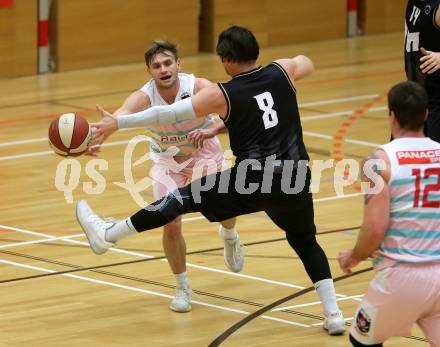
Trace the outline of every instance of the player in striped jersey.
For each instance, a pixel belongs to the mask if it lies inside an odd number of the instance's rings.
[[[221,145],[217,137],[205,141],[197,147],[189,141],[188,134],[197,129],[208,129],[219,126],[209,117],[195,119],[165,124],[148,125],[147,129],[152,138],[150,157],[154,162],[150,173],[153,183],[153,191],[155,199],[159,199],[165,196],[170,192],[185,185],[193,179],[197,179],[198,165],[208,160],[215,165],[214,172],[220,171],[224,166],[224,159]],[[205,78],[196,78],[193,74],[180,73],[180,63],[176,45],[167,41],[155,41],[145,54],[145,62],[149,73],[152,78],[140,89],[130,94],[121,107],[114,112],[114,116],[124,115],[144,110],[152,106],[167,105],[192,96],[203,89],[213,84]],[[186,244],[182,235],[181,216],[164,225],[163,240],[163,247],[170,267],[176,278],[176,293],[170,305],[170,309],[177,312],[187,312],[191,310],[191,298],[192,294],[186,270]],[[235,227],[235,217],[221,222],[219,232],[224,242],[224,260],[229,269],[234,272],[240,272],[243,266],[244,258],[243,253]],[[106,139],[102,137],[95,142],[90,154],[99,151],[99,145]],[[172,151],[178,149],[177,153]]]
[[[391,336],[410,336],[412,324],[418,324],[432,346],[440,346],[440,144],[424,136],[423,126],[427,113],[428,98],[424,88],[414,82],[403,82],[392,87],[388,95],[391,128],[394,140],[387,144],[379,147],[364,163],[364,173],[367,167],[374,168],[365,176],[365,183],[373,183],[369,187],[379,188],[377,193],[365,194],[364,219],[355,247],[351,250],[339,253],[339,262],[343,271],[347,273],[361,261],[372,256],[376,274],[369,287],[365,296],[356,313],[350,334],[350,340],[354,346],[379,346]]]

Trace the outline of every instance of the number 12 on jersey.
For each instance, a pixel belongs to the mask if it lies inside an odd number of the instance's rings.
[[[263,122],[266,129],[272,128],[278,124],[278,120],[277,113],[272,107],[274,106],[274,101],[270,92],[266,92],[253,96],[256,100],[260,109],[264,112],[262,116]]]
[[[433,208],[440,208],[440,201],[430,200],[428,198],[430,192],[436,192],[440,191],[440,168],[429,168],[424,171],[423,179],[427,179],[433,176],[437,176],[437,183],[425,185],[422,193],[421,190],[421,182],[422,174],[420,169],[412,169],[412,175],[415,176],[415,191],[414,202],[413,207],[419,207],[420,203],[420,195],[422,195],[422,207]]]

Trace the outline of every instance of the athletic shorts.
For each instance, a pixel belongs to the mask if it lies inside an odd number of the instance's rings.
[[[213,138],[205,141],[203,147],[197,151],[192,156],[180,157],[169,157],[153,154],[152,159],[154,163],[150,172],[150,176],[153,181],[153,193],[155,199],[159,199],[178,188],[182,187],[194,180],[208,174],[217,172],[225,168],[223,153],[221,145],[217,138]]]
[[[232,169],[228,169],[192,182],[190,186],[192,197],[195,205],[194,210],[202,213],[209,221],[214,222],[231,218],[236,216],[263,211],[282,229],[286,231],[292,231],[298,234],[315,233],[313,201],[310,191],[310,169],[306,166],[300,175],[302,178],[297,180],[297,170],[293,170],[287,175],[275,173],[269,176],[263,172],[250,170],[242,173],[235,165]]]
[[[410,336],[412,327],[414,323],[419,326],[432,346],[440,347],[440,263],[430,263],[426,264],[401,264],[378,271],[370,284],[365,296],[358,308],[352,324],[350,333],[357,341],[366,345],[383,343],[389,338],[397,336]]]
[[[440,105],[430,107],[428,117],[425,123],[425,135],[435,141],[440,143]]]

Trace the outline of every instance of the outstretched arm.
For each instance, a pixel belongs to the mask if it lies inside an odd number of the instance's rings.
[[[204,88],[192,97],[181,100],[171,105],[152,107],[142,111],[125,115],[121,115],[116,118],[108,112],[97,106],[103,117],[100,122],[94,124],[95,131],[94,136],[101,136],[108,137],[114,132],[119,129],[126,128],[142,127],[159,124],[172,124],[181,121],[194,119],[198,117],[205,117],[213,112],[225,116],[227,108],[226,101],[219,87],[214,85]]]
[[[139,90],[129,95],[124,102],[113,114],[113,116],[117,116],[125,114],[128,114],[140,111],[150,107],[151,102],[147,94]],[[90,146],[87,151],[87,155],[96,156],[99,151],[100,153],[100,147],[110,134],[103,134],[105,133],[98,134],[95,124],[92,124],[93,134],[94,134],[92,142]],[[98,111],[102,113],[99,106],[97,106]]]
[[[138,112],[146,109],[151,106],[151,102],[147,94],[139,90],[137,90],[127,97],[122,106],[115,111],[112,115],[116,116]]]
[[[306,77],[314,71],[314,67],[313,63],[310,58],[303,55],[299,55],[292,58],[288,58],[275,60],[275,62],[281,65],[287,72],[292,83],[296,80]]]

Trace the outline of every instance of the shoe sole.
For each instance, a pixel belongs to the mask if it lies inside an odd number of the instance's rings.
[[[344,329],[342,330],[338,330],[333,332],[329,332],[328,330],[329,335],[332,336],[342,335],[344,334],[346,330]]]
[[[100,255],[106,252],[107,250],[100,251],[96,250],[94,246],[92,245],[94,244],[93,239],[88,233],[86,229],[82,223],[81,222],[79,216],[79,209],[78,205],[80,204],[77,204],[76,209],[76,216],[77,220],[81,227],[87,238],[91,249],[95,254]]]
[[[324,327],[324,330],[326,330],[330,336],[344,335],[342,334],[344,334],[346,330],[345,326],[342,328],[338,329],[334,331],[329,331],[327,327]]]
[[[241,272],[244,266],[244,251],[242,246],[240,244],[240,249],[242,253],[243,262],[242,263],[240,268],[238,269],[234,269],[228,264],[225,250],[227,242],[227,240],[223,238],[223,233],[222,235],[221,228],[222,228],[220,225],[218,232],[218,233],[220,237],[223,241],[224,243],[224,247],[223,254],[224,262],[226,266],[230,271],[234,273],[238,273]]]
[[[224,256],[224,262],[226,266],[231,272],[236,273],[240,273],[242,271],[244,264],[244,262],[239,269],[236,269],[230,266],[227,261],[226,258],[225,254]]]
[[[190,305],[188,309],[184,310],[175,308],[174,307],[170,305],[169,307],[173,312],[182,313],[190,312],[192,310],[192,306]]]

